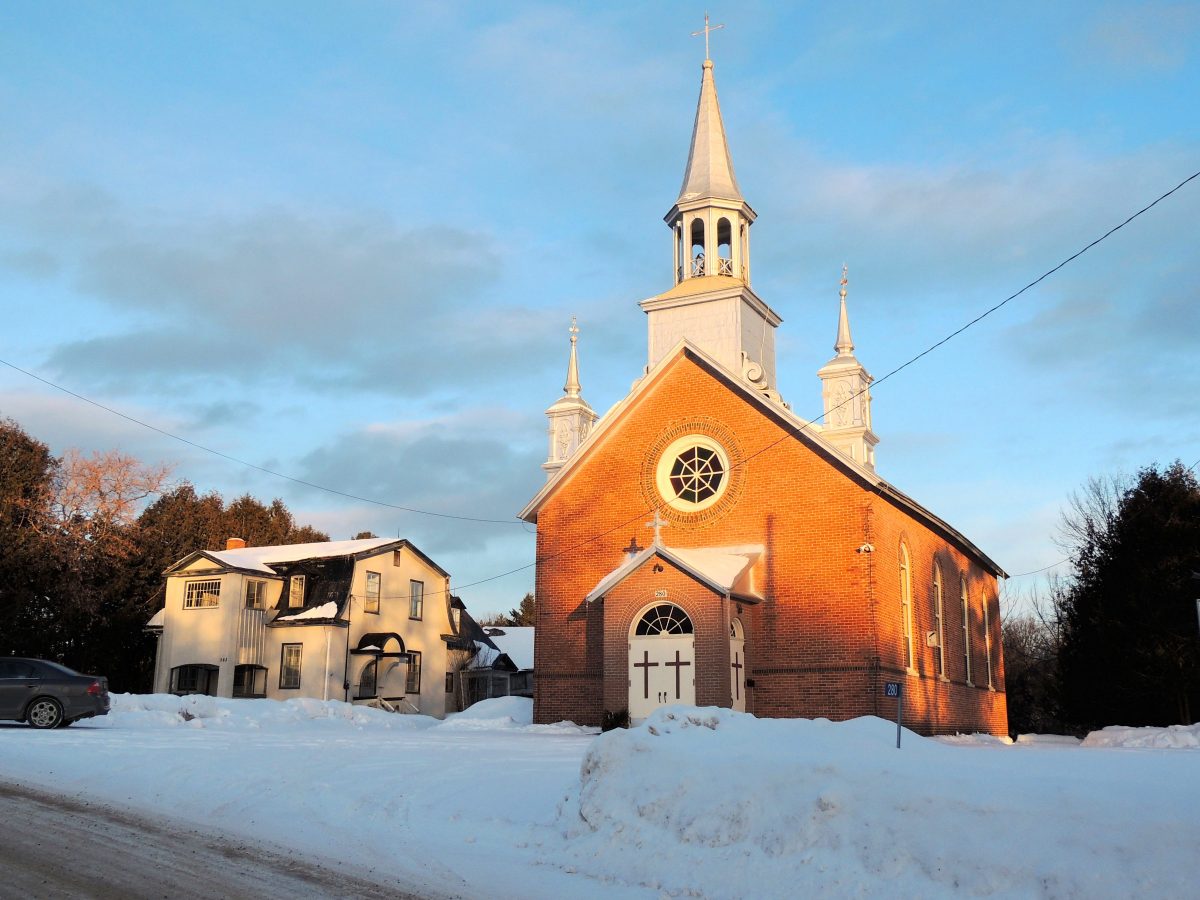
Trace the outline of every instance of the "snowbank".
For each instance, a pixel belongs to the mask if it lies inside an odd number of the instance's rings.
[[[975,753],[907,733],[901,751],[895,750],[895,724],[872,717],[835,724],[825,720],[762,720],[725,709],[670,707],[655,712],[641,727],[605,733],[593,742],[583,760],[580,787],[559,808],[568,868],[603,878],[619,877],[667,893],[714,897],[851,896],[1074,896],[1191,895],[1200,872],[1193,850],[1200,838],[1194,777],[1184,794],[1145,769],[1114,765],[1114,755]],[[1130,811],[1151,808],[1131,831]]]
[[[1111,726],[1089,733],[1083,741],[1083,747],[1103,748],[1196,749],[1200,749],[1200,723],[1186,726],[1176,725],[1165,727],[1139,727]]]
[[[348,726],[359,729],[420,729],[438,725],[438,720],[424,715],[398,715],[375,708],[331,700],[327,701],[300,698],[283,701],[260,699],[230,699],[199,695],[152,694],[148,695],[112,694],[110,714],[94,721],[99,725],[119,729],[179,727],[235,729],[272,729],[294,727],[302,723],[335,727]]]
[[[578,726],[568,721],[544,725],[532,725],[533,703],[531,698],[511,696],[481,700],[462,712],[448,715],[438,727],[443,730],[517,730],[530,733],[587,735],[598,733],[598,729]]]

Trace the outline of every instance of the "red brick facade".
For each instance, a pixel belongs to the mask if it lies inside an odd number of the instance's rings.
[[[596,726],[625,709],[628,697],[628,636],[635,616],[664,592],[693,619],[696,645],[695,683],[697,704],[730,706],[729,620],[738,615],[744,624],[748,711],[763,716],[848,718],[867,714],[895,718],[896,702],[882,697],[883,681],[899,680],[906,691],[904,723],[923,733],[982,731],[1003,735],[1007,726],[996,568],[958,535],[815,440],[793,435],[794,421],[741,393],[722,372],[686,350],[647,377],[653,379],[585,444],[537,509],[538,538],[535,721],[569,720]],[[675,549],[759,545],[763,552],[753,571],[758,604],[726,598],[674,566],[646,564],[591,604],[583,600],[603,577],[623,563],[631,536],[644,546],[653,538],[645,524],[661,501],[652,478],[663,450],[676,436],[701,433],[723,446],[732,463],[724,495],[711,509],[688,515],[663,507],[662,543]],[[910,667],[901,604],[901,545],[907,549],[912,602],[912,658]],[[944,674],[939,671],[939,649],[927,643],[927,634],[938,631],[934,584],[934,565],[941,571]],[[967,629],[963,628],[960,582],[965,582],[968,601]],[[971,681],[967,681],[964,641],[969,642]]]

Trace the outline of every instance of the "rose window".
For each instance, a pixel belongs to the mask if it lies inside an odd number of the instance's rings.
[[[702,446],[693,446],[679,454],[672,465],[669,480],[676,497],[692,504],[698,504],[716,495],[720,488],[725,474],[725,468],[720,457],[713,449]]]

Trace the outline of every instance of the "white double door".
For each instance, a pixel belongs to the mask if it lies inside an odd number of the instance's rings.
[[[679,636],[657,635],[631,638],[629,646],[629,717],[634,723],[643,720],[658,707],[673,704],[695,705],[695,644],[693,634]]]

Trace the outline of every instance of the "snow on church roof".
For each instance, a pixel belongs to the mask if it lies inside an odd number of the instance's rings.
[[[662,557],[709,586],[717,593],[730,594],[746,600],[757,601],[763,598],[753,590],[750,570],[762,553],[762,547],[728,548],[669,548],[655,541],[651,546],[632,556],[602,579],[586,597],[584,602],[590,602],[603,596],[655,555]]]

